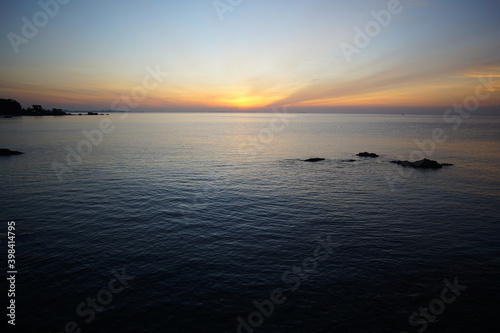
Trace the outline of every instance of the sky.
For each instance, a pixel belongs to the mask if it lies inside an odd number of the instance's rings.
[[[352,0],[102,0],[0,0],[0,98],[15,98],[24,108],[33,104],[68,110],[201,111],[261,110],[285,106],[299,111],[378,110],[443,110],[480,93],[480,107],[500,111],[500,2],[496,0]]]

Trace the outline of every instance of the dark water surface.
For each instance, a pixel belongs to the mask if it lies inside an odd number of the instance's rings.
[[[72,331],[75,324],[83,332],[410,332],[500,332],[500,118],[473,116],[455,130],[439,116],[219,114],[133,114],[124,119],[118,115],[0,119],[0,147],[21,150],[27,154],[0,158],[1,245],[7,260],[7,221],[16,221],[16,332],[57,332]],[[388,162],[395,159],[408,159],[411,154],[455,164],[439,170],[411,171]],[[430,141],[435,128],[448,138],[438,143]],[[377,159],[355,157],[361,150],[380,154]],[[7,307],[5,278],[2,284],[2,307]],[[299,159],[322,157],[327,160],[310,164]],[[459,289],[451,290],[445,280]],[[65,166],[65,173],[53,170]],[[5,330],[14,331],[3,321]]]

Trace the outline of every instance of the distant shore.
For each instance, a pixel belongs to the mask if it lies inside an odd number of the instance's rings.
[[[11,99],[0,99],[0,118],[9,118],[23,116],[48,116],[81,115],[102,115],[132,113],[147,113],[151,114],[172,113],[218,113],[222,114],[241,113],[249,114],[262,113],[312,114],[344,114],[377,115],[421,116],[432,115],[443,116],[450,109],[446,106],[440,107],[337,107],[272,107],[243,109],[231,108],[187,108],[183,107],[175,108],[166,108],[162,110],[126,110],[100,110],[94,111],[51,109],[45,109],[40,105],[34,105],[24,109],[18,101]],[[496,116],[500,116],[500,106],[484,106],[473,115]]]
[[[89,111],[81,112],[83,111],[78,112],[64,111],[62,109],[52,108],[51,110],[45,109],[40,105],[33,105],[27,108],[22,108],[21,104],[17,101],[12,99],[0,99],[0,117],[5,118],[9,118],[25,116],[57,116],[90,115],[104,115],[107,113],[101,112],[102,113]]]
[[[33,116],[37,117],[46,116],[72,116],[93,115],[91,116],[100,115],[109,115],[109,114],[94,112],[78,112],[80,113],[72,112],[57,112],[48,111],[48,112],[39,113],[35,113],[13,114],[1,114],[0,118],[10,118],[28,116]]]

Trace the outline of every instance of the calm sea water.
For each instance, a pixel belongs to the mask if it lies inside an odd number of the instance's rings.
[[[5,331],[26,332],[154,332],[482,332],[499,332],[500,300],[500,118],[473,116],[454,129],[439,116],[382,115],[168,114],[132,114],[125,118],[120,115],[0,119],[0,147],[24,151],[24,155],[0,158],[1,247],[7,260],[7,221],[16,221],[16,329],[3,322]],[[455,165],[438,170],[410,171],[389,161],[425,156]],[[1,286],[3,319],[6,312],[8,287],[4,278]],[[361,150],[380,154],[377,159],[355,157]],[[327,160],[310,164],[300,159],[322,157]],[[431,141],[434,132],[447,140]],[[445,282],[456,286],[453,292]]]

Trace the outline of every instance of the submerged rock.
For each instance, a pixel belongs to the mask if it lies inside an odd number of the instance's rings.
[[[302,161],[309,162],[316,162],[326,160],[323,158],[310,158]]]
[[[18,155],[23,154],[22,152],[9,150],[10,149],[0,149],[0,156],[5,156]]]
[[[357,154],[357,156],[364,157],[370,157],[375,158],[380,156],[374,153],[365,152],[361,152]]]
[[[443,167],[444,166],[450,166],[454,164],[446,163],[441,164],[436,161],[427,159],[428,158],[424,158],[424,159],[417,161],[413,162],[407,161],[392,161],[392,163],[395,163],[404,167],[422,168],[427,169],[439,169]]]

